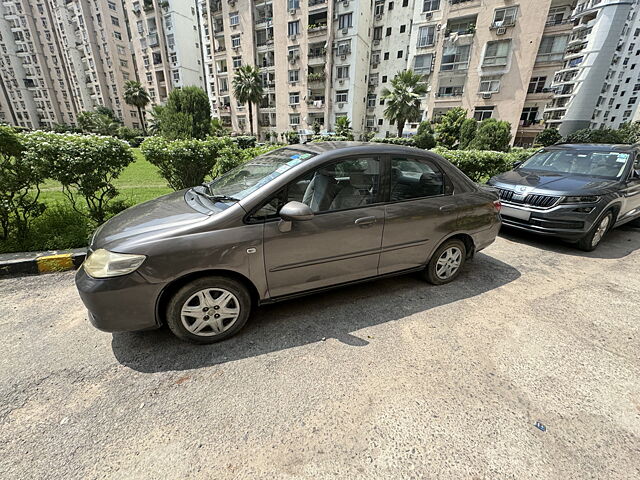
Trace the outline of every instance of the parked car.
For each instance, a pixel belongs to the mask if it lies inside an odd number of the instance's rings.
[[[617,226],[640,219],[640,159],[637,146],[594,144],[560,144],[543,149],[509,172],[493,177],[488,183],[498,188],[503,207],[501,213],[504,225],[545,235],[552,235],[576,243],[579,248],[586,251],[594,250],[601,242],[606,233]]]
[[[156,328],[165,323],[180,338],[203,344],[229,338],[242,328],[254,306],[369,279],[421,270],[427,280],[435,284],[445,284],[457,278],[466,260],[493,242],[500,228],[498,194],[474,183],[442,157],[419,149],[380,144],[329,142],[285,147],[262,155],[206,184],[170,194],[130,208],[103,224],[94,234],[83,267],[77,272],[76,283],[93,325],[105,331],[126,331]]]

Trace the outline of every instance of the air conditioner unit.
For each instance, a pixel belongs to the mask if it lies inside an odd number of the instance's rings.
[[[492,93],[490,92],[483,92],[482,94],[482,98],[485,99],[491,99],[492,97]]]
[[[340,109],[344,108],[344,103],[341,102],[337,104],[337,107]]]
[[[374,39],[373,43],[374,45],[378,45],[380,44],[380,40],[378,39]]]
[[[349,6],[349,2],[348,0],[344,0],[343,3],[343,7],[347,7]]]
[[[496,35],[502,35],[506,34],[507,30],[506,27],[501,27],[496,30]]]
[[[348,28],[343,28],[342,30],[342,34],[347,34],[348,32]]]
[[[289,38],[292,40],[296,40],[297,36],[296,34],[292,34],[294,35],[290,35]]]
[[[427,12],[425,15],[425,19],[428,20],[432,19],[433,15],[433,13],[431,12]]]
[[[340,56],[341,60],[346,60],[347,57],[346,54],[343,54]]]
[[[231,6],[234,6],[236,2],[236,0],[228,0],[228,4]]]
[[[295,15],[296,13],[296,9],[291,9],[289,12],[290,15]]]
[[[373,70],[374,69],[378,67],[378,63],[374,63],[372,66]]]
[[[339,79],[338,82],[340,85],[344,84],[344,80],[343,79]]]
[[[380,20],[382,19],[382,15],[380,14],[379,14],[375,16],[376,20]]]

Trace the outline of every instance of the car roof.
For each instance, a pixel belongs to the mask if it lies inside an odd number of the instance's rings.
[[[638,146],[637,144],[633,145],[627,144],[604,144],[586,143],[584,144],[557,144],[544,148],[547,150],[578,150],[601,151],[612,152],[610,151],[629,152],[637,150]]]
[[[334,154],[337,156],[342,156],[351,154],[374,153],[402,153],[407,154],[429,156],[434,153],[419,148],[392,144],[372,142],[340,141],[328,141],[323,142],[289,145],[284,147],[302,152],[313,153],[326,159],[329,156],[321,154]]]

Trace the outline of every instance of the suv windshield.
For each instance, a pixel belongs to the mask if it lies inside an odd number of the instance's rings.
[[[521,165],[518,169],[541,171],[565,174],[615,179],[621,176],[630,157],[629,153],[610,151],[568,150],[544,150],[535,154]]]
[[[256,190],[270,182],[291,168],[312,157],[317,154],[297,150],[290,148],[282,148],[257,157],[235,168],[212,181],[207,185],[211,195],[224,202],[235,202],[241,200]]]

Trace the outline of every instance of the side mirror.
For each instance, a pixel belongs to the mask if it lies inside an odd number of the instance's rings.
[[[291,201],[284,205],[280,211],[280,216],[283,220],[288,221],[304,221],[311,220],[314,216],[314,214],[310,207],[303,203],[295,201]]]
[[[521,161],[516,161],[513,165],[512,169],[516,169],[521,165],[522,165],[523,162]]]
[[[292,221],[304,221],[311,220],[314,216],[314,214],[310,207],[303,203],[295,201],[291,201],[284,205],[280,211],[281,220],[278,226],[280,232],[286,233],[292,230]]]

